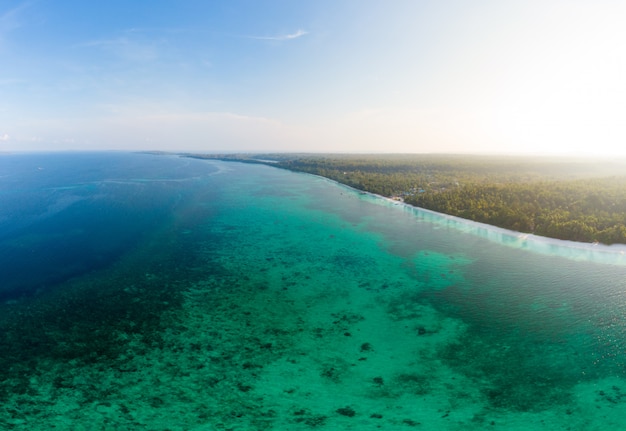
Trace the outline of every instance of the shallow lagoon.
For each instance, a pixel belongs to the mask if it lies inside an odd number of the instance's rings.
[[[319,178],[258,165],[205,161],[166,156],[107,154],[14,157],[3,173],[0,256],[3,267],[18,268],[4,273],[0,310],[1,340],[0,429],[149,429],[153,430],[276,429],[440,429],[453,430],[481,429],[617,429],[626,413],[625,333],[626,269],[619,248],[585,247],[517,235],[398,205]]]

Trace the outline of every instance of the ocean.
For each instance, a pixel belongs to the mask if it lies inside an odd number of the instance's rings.
[[[601,430],[624,428],[626,413],[626,246],[586,245],[522,235],[402,205],[325,179],[266,166],[137,153],[102,153],[0,154],[0,429],[13,430],[379,430],[413,429],[432,430]]]

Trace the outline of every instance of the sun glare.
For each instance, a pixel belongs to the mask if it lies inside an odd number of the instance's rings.
[[[502,59],[503,67],[495,86],[495,102],[490,108],[491,114],[489,127],[498,141],[510,142],[524,151],[554,153],[580,153],[600,155],[626,154],[626,94],[626,55],[622,47],[626,39],[626,28],[615,21],[626,12],[626,7],[621,6],[621,13],[609,14],[604,11],[593,10],[591,5],[572,9],[569,16],[555,17],[534,34],[533,39],[513,40],[507,58]]]

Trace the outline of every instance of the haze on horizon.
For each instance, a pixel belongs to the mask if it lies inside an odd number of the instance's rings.
[[[117,149],[214,152],[233,151],[450,153],[530,153],[606,155],[626,155],[626,2],[612,0],[412,1],[331,0],[269,1],[236,0],[212,1],[88,2],[73,0],[7,1],[0,4],[0,151]]]

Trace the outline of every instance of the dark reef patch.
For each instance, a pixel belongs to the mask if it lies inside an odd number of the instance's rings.
[[[571,403],[573,387],[581,381],[583,377],[579,370],[569,364],[554,362],[550,363],[544,359],[549,350],[537,345],[533,346],[523,344],[511,345],[503,345],[494,338],[479,337],[468,334],[461,343],[453,343],[446,346],[438,352],[438,356],[445,364],[462,373],[477,383],[487,403],[494,408],[523,412],[538,412]]]
[[[123,372],[132,372],[125,364],[135,356],[139,356],[151,349],[163,347],[162,331],[175,325],[169,313],[181,307],[185,289],[199,275],[192,269],[197,259],[192,257],[192,243],[179,242],[176,247],[164,248],[158,241],[132,253],[110,268],[70,280],[53,290],[17,302],[0,305],[0,402],[17,393],[31,393],[37,390],[37,385],[31,383],[32,377],[52,381],[56,389],[74,389],[71,375],[47,375],[46,365],[55,362],[111,368]],[[93,387],[84,389],[84,399],[106,399],[110,394]],[[218,274],[221,270],[217,262],[212,262],[213,268]],[[167,236],[160,240],[167,242]]]

